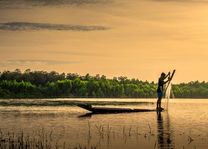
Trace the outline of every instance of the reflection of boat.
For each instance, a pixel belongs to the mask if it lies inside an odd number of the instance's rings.
[[[158,110],[155,109],[140,109],[124,108],[118,108],[102,107],[93,107],[92,105],[88,104],[80,104],[76,105],[78,106],[89,111],[93,113],[123,113],[138,112],[153,112]]]

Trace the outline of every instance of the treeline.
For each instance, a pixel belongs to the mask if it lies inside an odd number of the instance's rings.
[[[203,82],[196,81],[192,81],[188,83],[185,83],[175,84],[171,87],[173,88],[173,92],[176,98],[208,98],[208,82],[203,81]]]
[[[147,98],[151,98],[155,97],[156,85],[154,82],[150,83],[146,81],[141,81],[137,79],[127,79],[127,77],[115,77],[112,79],[107,79],[106,76],[102,75],[91,76],[87,73],[85,76],[81,76],[75,73],[58,73],[54,71],[50,72],[42,71],[32,71],[28,69],[22,72],[18,69],[14,71],[5,71],[0,74],[0,97],[5,98],[44,98],[67,97],[82,97],[89,98],[87,97],[93,98],[97,97],[102,98],[120,98],[124,97]]]
[[[156,98],[156,94],[157,84],[153,82],[143,81],[136,79],[129,79],[126,77],[121,76],[110,79],[103,75],[92,76],[88,74],[82,76],[75,73],[58,73],[54,71],[49,72],[43,71],[32,71],[28,69],[22,72],[18,69],[14,71],[8,71],[0,72],[0,98],[45,98],[68,97],[96,98]],[[208,83],[195,81],[195,82],[177,84],[173,85],[173,92],[176,98],[208,98]]]

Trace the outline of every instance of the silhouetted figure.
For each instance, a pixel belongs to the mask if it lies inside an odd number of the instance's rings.
[[[169,80],[170,82],[170,71],[167,75],[163,72],[162,72],[160,77],[158,81],[157,96],[158,96],[157,105],[157,110],[163,110],[163,108],[161,106],[161,101],[163,97],[164,93],[164,84],[166,84]],[[169,77],[167,81],[164,80],[168,77]]]

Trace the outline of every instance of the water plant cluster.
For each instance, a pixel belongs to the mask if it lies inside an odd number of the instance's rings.
[[[142,131],[139,127],[134,125],[132,126],[127,126],[119,127],[119,129],[112,126],[108,124],[107,125],[97,124],[92,123],[88,121],[86,124],[85,134],[79,134],[79,137],[82,137],[82,142],[78,142],[70,143],[70,138],[63,136],[60,138],[57,137],[58,134],[54,133],[53,130],[47,130],[41,127],[39,130],[31,132],[14,130],[16,131],[8,131],[0,130],[0,149],[95,149],[102,148],[107,145],[110,149],[112,144],[114,144],[116,140],[122,144],[127,145],[134,140],[137,142],[143,141],[150,145],[152,149],[160,148],[158,149],[167,148],[177,148],[175,142],[173,135],[178,135],[176,134],[167,134],[166,130],[162,129],[157,130],[157,131],[148,124],[145,126],[147,127],[146,131]],[[187,148],[192,147],[196,148],[195,142],[198,140],[189,135],[184,132],[182,134],[178,134],[183,138],[185,138],[183,144],[179,145],[183,148]],[[203,137],[204,143],[207,142],[207,138]],[[198,141],[201,139],[199,137]]]
[[[67,142],[58,140],[52,130],[48,131],[43,128],[40,128],[37,132],[27,133],[24,131],[20,131],[16,132],[12,131],[4,131],[0,130],[0,149],[96,149],[96,147],[94,146],[87,146],[82,144],[78,144],[74,146],[67,144]]]

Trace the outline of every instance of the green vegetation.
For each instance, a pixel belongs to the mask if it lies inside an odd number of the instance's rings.
[[[14,71],[8,71],[0,72],[0,97],[3,98],[48,98],[67,97],[102,98],[156,98],[156,92],[157,84],[153,82],[143,81],[136,79],[129,79],[126,77],[115,77],[112,79],[107,79],[106,76],[102,75],[91,76],[87,73],[85,76],[81,76],[75,73],[67,73],[69,74],[62,73],[60,74],[54,71],[50,72],[42,71],[32,71],[28,69],[22,73],[18,68]],[[173,85],[173,92],[176,98],[208,98],[208,82],[201,82],[195,81],[195,82],[176,84]]]
[[[182,83],[173,85],[173,92],[175,96],[175,97],[180,98],[208,98],[208,82],[203,81],[203,82],[196,81],[192,81],[188,83]]]

